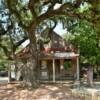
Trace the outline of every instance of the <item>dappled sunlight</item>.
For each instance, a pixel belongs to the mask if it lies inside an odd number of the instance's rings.
[[[44,87],[47,88],[53,91],[58,90],[58,87],[46,86]]]
[[[0,86],[0,100],[83,100],[79,97],[76,97],[72,96],[71,90],[66,86],[65,86],[61,84],[53,84],[47,85],[49,84],[44,84],[40,85],[40,87],[36,89],[32,90],[24,89],[19,89],[16,87],[17,86],[12,84],[10,85],[11,84],[7,85]]]

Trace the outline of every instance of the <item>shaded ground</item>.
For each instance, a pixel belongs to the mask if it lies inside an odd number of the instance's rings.
[[[6,85],[0,85],[0,100],[84,100],[80,97],[74,96],[72,96],[72,93],[69,87],[67,86],[66,85],[66,84],[44,84],[40,85],[40,86],[39,88],[34,90],[20,89],[16,88],[16,84],[10,84]]]

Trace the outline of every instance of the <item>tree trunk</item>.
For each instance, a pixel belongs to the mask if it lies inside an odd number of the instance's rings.
[[[88,66],[87,77],[88,78],[87,81],[89,86],[92,87],[93,87],[93,66],[91,65]]]
[[[35,32],[36,28],[36,24],[34,21],[34,26],[33,24],[30,28],[29,26],[28,35],[30,42],[30,46],[29,44],[30,48],[30,51],[31,55],[30,59],[28,59],[25,65],[24,72],[24,77],[25,83],[27,86],[31,86],[35,88],[39,85],[38,74],[38,58],[37,54],[38,54],[37,46]]]
[[[22,72],[23,82],[23,86],[27,87],[31,87],[35,88],[38,87],[39,84],[37,76],[37,69],[35,67],[36,65],[34,64],[36,64],[34,59],[31,57],[28,59],[24,60],[24,64],[21,74]]]

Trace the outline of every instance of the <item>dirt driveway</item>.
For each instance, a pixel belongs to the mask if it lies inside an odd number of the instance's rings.
[[[73,97],[70,89],[70,88],[64,84],[41,84],[39,88],[34,90],[20,89],[16,88],[16,85],[14,84],[10,84],[6,85],[1,85],[0,88],[0,100],[82,100],[82,98],[74,96]]]

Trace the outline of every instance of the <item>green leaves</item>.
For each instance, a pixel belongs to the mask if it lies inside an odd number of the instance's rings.
[[[81,14],[82,13],[89,11],[89,10],[92,6],[87,2],[83,2],[80,6],[80,8],[78,8],[78,10]]]
[[[71,61],[65,61],[64,64],[64,68],[67,70],[71,68],[72,66],[72,65]]]
[[[70,40],[74,46],[79,47],[80,51],[80,54],[81,62],[95,64],[98,60],[99,55],[98,57],[96,56],[100,54],[100,52],[96,52],[100,49],[98,48],[97,47],[97,41],[96,36],[97,34],[95,30],[91,24],[92,23],[90,23],[85,20],[78,20],[77,23],[78,23],[77,25],[72,27],[70,32],[71,32],[75,33],[71,35],[70,33],[70,36],[74,38],[69,38],[71,39]]]

